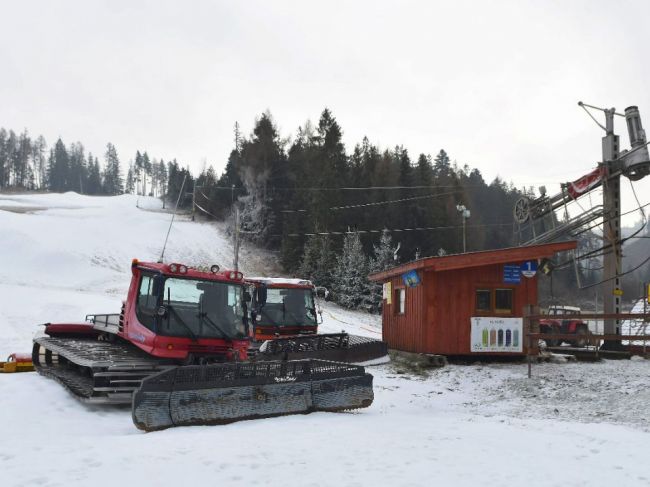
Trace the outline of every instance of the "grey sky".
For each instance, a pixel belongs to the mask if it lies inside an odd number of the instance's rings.
[[[0,126],[44,135],[50,145],[60,136],[68,143],[80,140],[90,152],[103,155],[106,142],[113,141],[124,164],[141,148],[154,157],[175,158],[198,172],[205,160],[220,172],[233,145],[233,124],[238,120],[245,135],[251,131],[255,117],[269,108],[285,137],[291,135],[308,119],[315,121],[324,107],[329,107],[340,122],[348,151],[366,135],[383,149],[402,143],[415,159],[420,152],[435,154],[442,147],[459,163],[479,168],[488,181],[498,175],[520,186],[545,184],[554,192],[559,182],[574,179],[588,172],[599,158],[602,132],[577,105],[578,100],[619,109],[638,104],[646,128],[650,128],[649,62],[650,1],[508,1],[294,2],[28,1],[0,0],[3,27],[0,31]],[[636,184],[642,203],[650,196],[650,180]],[[623,122],[617,121],[624,148],[629,145]],[[626,196],[624,209],[634,206]]]

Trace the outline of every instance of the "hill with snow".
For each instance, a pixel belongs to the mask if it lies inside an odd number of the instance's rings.
[[[91,407],[74,400],[59,384],[33,373],[0,375],[0,433],[0,485],[78,486],[151,485],[177,486],[189,482],[221,485],[317,486],[488,485],[649,485],[650,479],[645,462],[650,441],[650,364],[648,360],[590,363],[550,363],[533,365],[534,378],[527,379],[525,363],[454,365],[420,374],[391,364],[367,369],[374,375],[375,403],[369,408],[349,413],[319,413],[243,422],[223,426],[178,428],[146,435],[133,427],[128,408]],[[0,355],[31,349],[31,338],[41,322],[83,319],[86,313],[116,312],[129,284],[131,259],[158,260],[171,215],[155,199],[130,197],[91,197],[68,194],[0,195]],[[165,261],[228,266],[232,260],[230,241],[220,224],[190,221],[181,215],[171,231]],[[381,336],[379,317],[325,305],[323,331],[346,331],[373,336]],[[245,246],[240,262],[245,274],[278,275],[274,254]]]

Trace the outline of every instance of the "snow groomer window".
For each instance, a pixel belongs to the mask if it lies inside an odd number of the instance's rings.
[[[144,274],[141,279],[137,302],[137,318],[144,326],[152,330],[154,326],[154,320],[157,303],[157,296],[154,295],[153,290],[153,285],[154,281],[152,277]]]

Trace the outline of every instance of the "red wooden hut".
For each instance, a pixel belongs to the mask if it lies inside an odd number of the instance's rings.
[[[384,295],[382,316],[384,341],[393,349],[412,352],[447,355],[526,354],[522,316],[525,305],[537,305],[537,264],[543,259],[553,257],[556,253],[576,249],[576,241],[562,242],[425,258],[398,266],[369,276],[371,280],[383,284]]]

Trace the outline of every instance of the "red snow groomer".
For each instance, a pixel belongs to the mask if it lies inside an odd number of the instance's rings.
[[[346,333],[318,334],[318,325],[323,322],[320,307],[317,303],[317,290],[311,281],[302,279],[254,277],[245,279],[251,289],[251,353],[265,359],[294,359],[313,358],[358,364],[379,363],[388,360],[387,344],[382,341]]]
[[[139,429],[154,430],[179,425],[224,423],[245,419],[324,410],[331,411],[368,407],[373,401],[372,378],[362,367],[316,360],[265,362],[247,362],[249,342],[248,296],[242,274],[235,271],[220,271],[217,265],[207,269],[195,269],[179,263],[165,264],[133,261],[131,284],[120,314],[88,315],[83,323],[45,324],[45,335],[34,339],[32,359],[37,372],[58,381],[80,399],[93,403],[131,403],[134,422]]]

